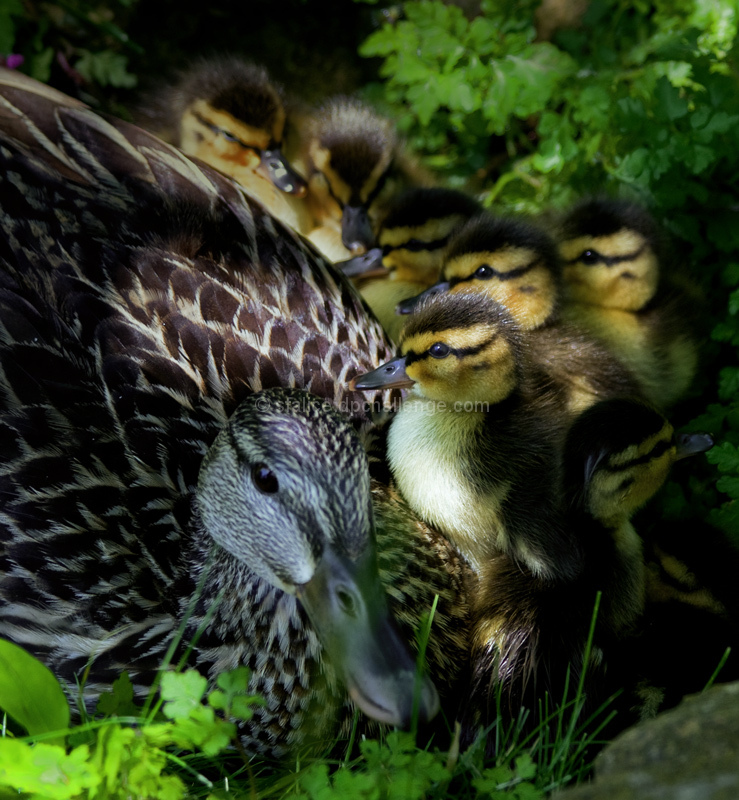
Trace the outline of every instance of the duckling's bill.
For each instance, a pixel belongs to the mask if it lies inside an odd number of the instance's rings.
[[[396,308],[396,313],[400,315],[412,314],[420,304],[427,298],[448,292],[451,287],[450,282],[444,281],[435,284],[425,291],[413,297],[405,299],[398,304]]]
[[[395,726],[409,727],[416,695],[419,721],[429,721],[439,710],[439,697],[431,681],[417,674],[415,662],[393,624],[376,568],[374,552],[370,549],[354,561],[326,547],[312,579],[297,589],[297,595],[354,702],[370,718]]]
[[[389,361],[372,371],[356,377],[350,383],[350,388],[354,390],[384,389],[397,388],[409,388],[416,382],[409,377],[406,371],[406,358],[399,356]]]
[[[334,265],[341,270],[343,274],[349,277],[376,277],[388,274],[389,270],[383,265],[383,254],[381,248],[375,247],[364,253],[343,261],[338,262]]]
[[[277,188],[286,193],[300,197],[304,197],[307,192],[307,183],[291,166],[284,157],[278,147],[262,151],[259,169]]]
[[[343,210],[341,226],[342,234],[342,243],[353,255],[364,253],[374,245],[375,238],[366,208],[362,206],[346,205]]]
[[[711,435],[703,433],[685,433],[675,435],[675,444],[676,450],[675,459],[677,460],[705,452],[713,447],[714,441]]]

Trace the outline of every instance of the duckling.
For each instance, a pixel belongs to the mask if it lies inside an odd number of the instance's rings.
[[[281,758],[348,732],[356,704],[379,722],[407,721],[409,662],[403,643],[439,594],[428,652],[431,672],[450,692],[466,653],[466,566],[444,537],[418,521],[391,487],[370,478],[353,429],[358,429],[372,458],[373,427],[364,393],[346,391],[346,381],[390,356],[389,344],[349,283],[233,181],[130,124],[99,117],[80,103],[20,75],[0,70],[0,413],[3,493],[0,502],[0,635],[22,644],[52,667],[75,699],[81,690],[88,709],[121,671],[127,671],[140,698],[183,627],[175,662],[199,632],[188,661],[210,677],[242,664],[252,668],[249,691],[264,695],[265,706],[239,728],[246,752]],[[361,617],[384,639],[382,648],[349,640],[336,621],[354,613],[360,639]],[[391,633],[377,579],[378,568],[403,637]],[[435,691],[422,681],[421,718],[429,718],[436,707]],[[392,396],[369,398],[388,407]]]
[[[300,233],[306,234],[311,228],[309,211],[304,200],[308,185],[281,153],[286,125],[286,112],[281,89],[273,82],[264,68],[237,57],[202,59],[180,74],[176,82],[153,93],[138,112],[138,122],[187,154],[198,158],[239,182],[275,216]]]
[[[363,297],[375,314],[391,340],[397,341],[406,319],[397,315],[395,309],[398,303],[427,289],[437,281],[450,237],[465,221],[481,212],[483,208],[474,198],[460,191],[438,187],[414,187],[403,192],[391,200],[377,235],[378,246],[361,255],[338,264],[344,273],[354,278]]]
[[[739,680],[739,597],[736,590],[736,576],[739,569],[739,551],[724,533],[703,520],[689,517],[678,520],[659,520],[651,525],[645,538],[646,582],[646,607],[639,628],[627,642],[624,657],[632,667],[631,711],[637,719],[649,718],[677,704],[685,695],[700,692],[714,674],[729,648],[730,653],[717,676],[718,682]],[[690,650],[686,658],[686,641]]]
[[[301,156],[308,179],[308,205],[313,215],[315,227],[308,237],[331,261],[340,261],[365,252],[374,246],[376,228],[385,211],[389,198],[409,184],[430,184],[430,179],[404,152],[392,122],[380,116],[365,103],[346,97],[337,97],[328,101],[307,120],[301,133]]]
[[[696,309],[701,304],[697,293],[675,274],[666,276],[663,266],[668,258],[666,244],[654,221],[645,209],[624,200],[596,197],[584,200],[572,209],[562,221],[559,236],[567,301],[564,307],[565,315],[601,338],[635,374],[646,398],[660,408],[669,408],[688,391],[697,366],[697,345],[695,329]]]
[[[426,294],[473,292],[484,294],[506,307],[525,335],[526,346],[554,389],[566,395],[568,412],[572,417],[599,400],[619,396],[640,397],[640,388],[634,376],[609,350],[583,328],[560,318],[560,267],[554,242],[544,230],[526,221],[483,214],[468,221],[452,238],[442,266],[441,280],[428,290]],[[411,298],[398,305],[399,314],[411,313],[419,299]]]
[[[713,441],[704,434],[679,435],[659,412],[642,402],[629,399],[610,399],[591,406],[576,419],[566,435],[562,458],[561,493],[567,526],[578,541],[584,567],[572,581],[555,583],[520,571],[504,553],[490,560],[482,571],[474,608],[475,620],[472,646],[473,688],[465,717],[469,720],[467,738],[471,738],[478,725],[494,721],[496,710],[495,698],[502,693],[508,712],[517,716],[521,703],[533,711],[546,690],[556,703],[563,697],[567,668],[574,686],[585,667],[584,655],[597,593],[602,593],[595,629],[588,682],[589,704],[594,710],[628,675],[628,667],[605,680],[607,670],[623,664],[621,653],[627,639],[636,630],[645,607],[646,577],[642,540],[629,520],[661,487],[676,460],[708,450]]]
[[[581,562],[576,544],[558,520],[554,464],[564,427],[563,417],[547,392],[539,391],[536,369],[528,363],[522,338],[508,311],[484,295],[457,293],[428,297],[409,319],[400,339],[399,356],[367,374],[354,378],[351,387],[364,390],[397,387],[411,390],[390,424],[387,443],[388,463],[402,495],[421,518],[445,533],[466,557],[477,574],[496,553],[505,552],[518,567],[546,579],[569,578],[578,573]]]

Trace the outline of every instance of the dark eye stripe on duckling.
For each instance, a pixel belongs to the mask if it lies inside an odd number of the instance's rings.
[[[382,248],[383,257],[391,253],[400,250],[405,250],[411,252],[418,252],[439,250],[446,246],[450,237],[446,236],[432,241],[424,241],[416,239],[412,239],[397,245],[386,244]]]
[[[231,141],[239,145],[243,148],[261,154],[262,150],[254,146],[244,142],[229,131],[222,128],[210,122],[198,112],[193,112],[193,114],[200,124],[207,128],[217,135],[221,135],[229,141]],[[270,142],[269,149],[276,146],[276,143]]]
[[[606,470],[613,473],[624,472],[638,466],[646,464],[656,460],[662,456],[673,447],[673,440],[661,438],[647,453],[622,462],[614,465],[612,458],[604,468]]]
[[[588,266],[593,266],[600,264],[610,267],[626,262],[630,262],[635,260],[641,256],[647,247],[647,243],[644,243],[641,247],[631,253],[620,255],[608,256],[601,253],[593,248],[587,248],[576,257],[566,262],[566,266],[578,263],[582,263]],[[587,257],[586,254],[592,254]]]
[[[494,278],[502,282],[508,281],[518,278],[534,269],[542,260],[537,258],[525,265],[509,270],[499,270],[489,264],[480,264],[472,274],[466,277],[453,277],[449,278],[449,284],[451,288],[461,283],[470,282],[474,280],[486,280]],[[478,276],[477,273],[482,267],[486,267],[490,271],[490,275]]]
[[[460,359],[478,354],[483,351],[498,339],[498,334],[494,334],[477,344],[464,347],[454,347],[445,342],[439,342],[447,347],[448,349],[444,356],[432,353],[430,347],[420,353],[410,350],[405,354],[406,366],[425,359],[432,358],[436,359],[449,356],[454,356]]]

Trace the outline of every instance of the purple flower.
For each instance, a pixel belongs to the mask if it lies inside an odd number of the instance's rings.
[[[20,54],[10,54],[6,56],[0,56],[0,64],[10,69],[15,69],[22,65],[24,61],[24,56]]]

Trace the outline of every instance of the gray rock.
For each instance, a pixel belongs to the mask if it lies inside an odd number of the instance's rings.
[[[599,754],[594,765],[595,781],[554,794],[552,800],[737,800],[739,796],[739,682],[713,687],[706,692],[688,697],[677,707],[631,728],[620,735]]]

